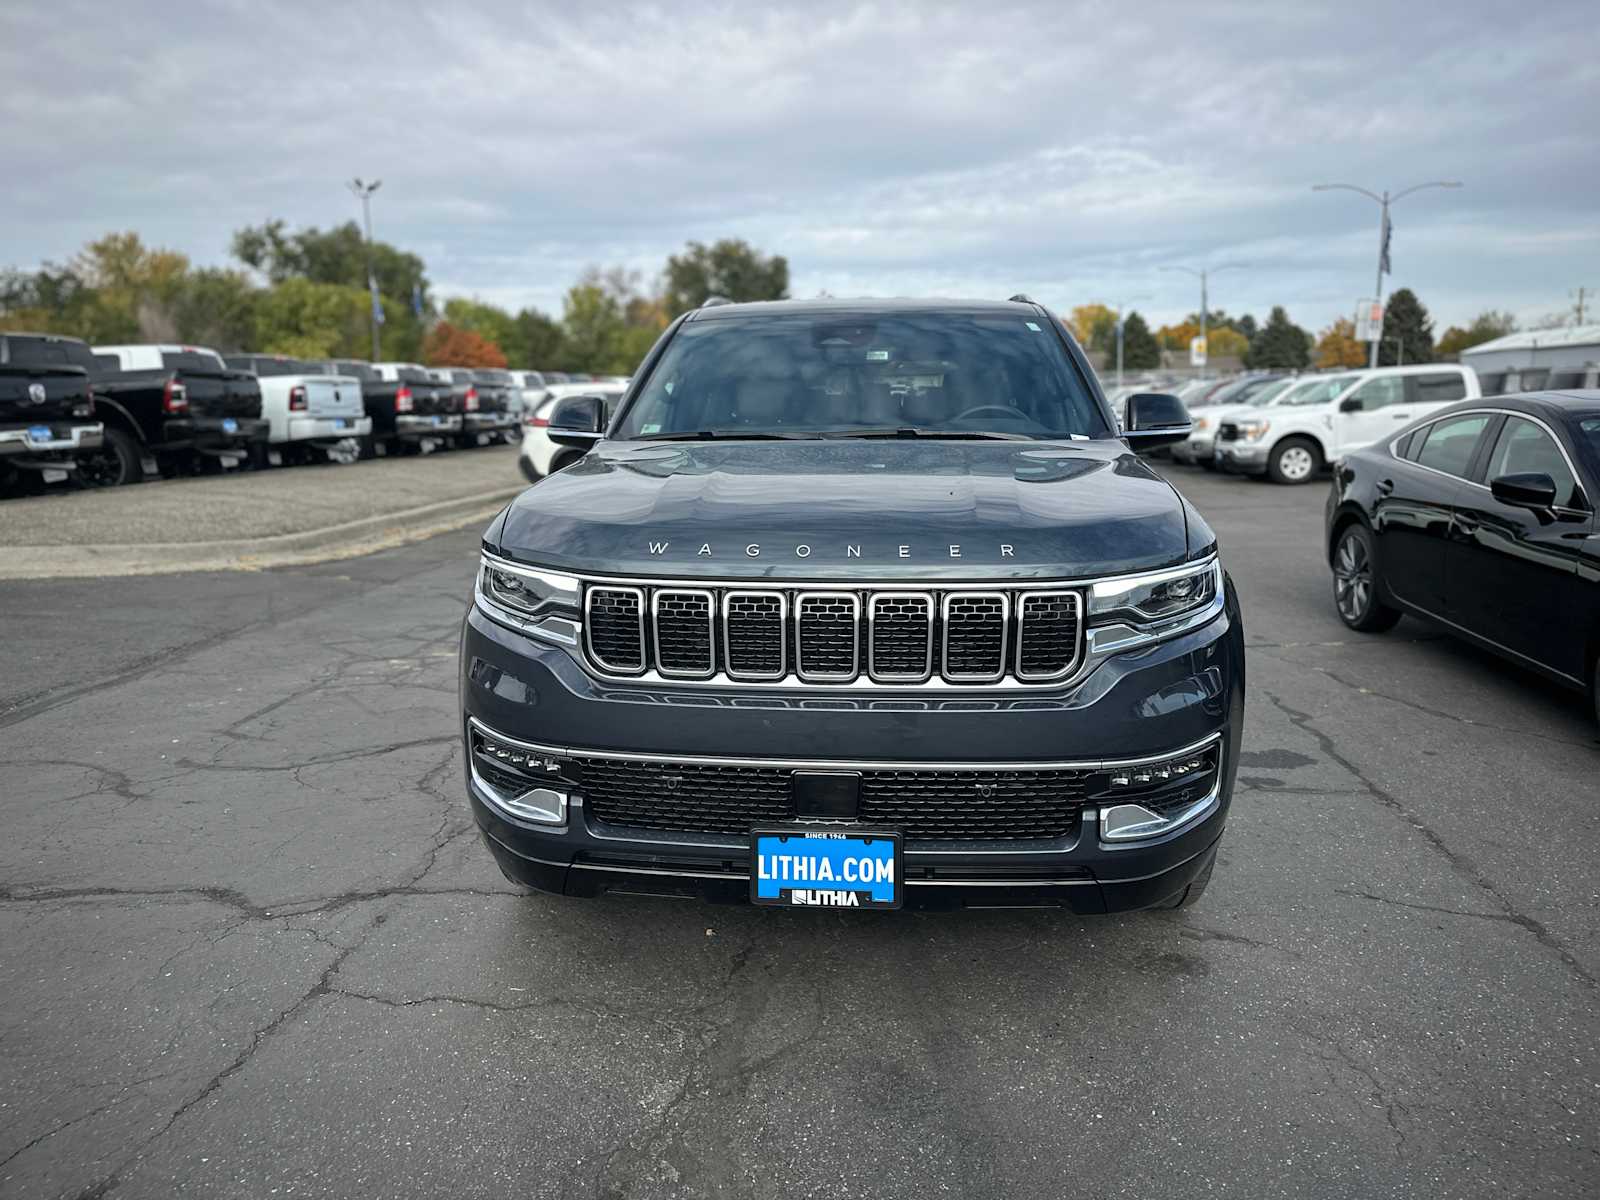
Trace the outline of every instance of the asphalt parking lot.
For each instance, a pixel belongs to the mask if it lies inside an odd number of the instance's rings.
[[[1219,530],[1246,614],[1251,689],[1240,788],[1212,889],[1191,912],[1080,920],[1057,912],[795,913],[618,897],[589,902],[512,895],[479,843],[464,802],[455,721],[456,638],[474,562],[475,531],[449,534],[365,558],[258,573],[0,582],[6,670],[0,677],[0,947],[0,1196],[1058,1197],[1062,1196],[1591,1196],[1600,1173],[1600,869],[1600,744],[1582,701],[1408,620],[1384,637],[1353,636],[1334,617],[1320,547],[1323,486],[1288,489],[1178,469],[1172,475]]]

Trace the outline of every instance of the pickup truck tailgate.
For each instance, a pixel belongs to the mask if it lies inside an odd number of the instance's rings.
[[[335,417],[358,418],[364,415],[361,381],[351,376],[323,375],[302,377],[302,383],[307,393],[307,411],[314,417]]]
[[[0,424],[14,425],[89,418],[91,414],[89,377],[84,369],[72,366],[46,366],[0,365]]]
[[[208,371],[186,368],[177,373],[177,378],[184,386],[190,413],[197,416],[255,419],[261,417],[261,394],[258,380],[252,372],[233,370]]]

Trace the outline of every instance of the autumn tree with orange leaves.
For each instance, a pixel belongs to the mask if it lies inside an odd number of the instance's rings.
[[[499,346],[476,333],[459,327],[447,321],[439,321],[427,334],[422,345],[422,360],[425,365],[442,366],[504,368],[508,365],[506,357]]]

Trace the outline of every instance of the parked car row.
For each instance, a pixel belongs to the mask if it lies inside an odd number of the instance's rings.
[[[1278,484],[1304,484],[1350,453],[1381,442],[1402,425],[1458,402],[1520,391],[1519,373],[1512,371],[1482,379],[1470,366],[1436,363],[1298,375],[1251,374],[1214,384],[1205,393],[1184,398],[1193,420],[1189,437],[1172,448],[1173,460],[1215,470],[1264,477]],[[1600,367],[1569,372],[1556,386],[1579,388],[1600,386]]]
[[[0,331],[0,489],[74,479],[85,487],[130,484],[152,475],[170,476],[237,467],[333,462],[520,440],[525,404],[524,378],[504,369],[427,368],[413,363],[371,363],[355,360],[306,361],[280,355],[245,353],[223,356],[205,347],[164,344],[90,346],[78,338]]]

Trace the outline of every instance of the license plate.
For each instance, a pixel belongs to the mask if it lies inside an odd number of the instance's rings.
[[[238,424],[236,420],[232,418],[224,418],[221,425],[223,432],[230,434],[236,433],[238,429]]]
[[[238,456],[219,455],[219,462],[225,467],[230,468],[237,467],[241,460]]]
[[[41,473],[43,482],[47,484],[62,482],[68,478],[69,472],[65,470],[57,469],[44,469]]]
[[[48,426],[40,425],[27,428],[27,439],[32,442],[47,442],[53,439],[52,429]]]
[[[893,909],[901,907],[903,897],[901,837],[898,833],[878,832],[867,833],[792,829],[756,831],[752,836],[751,900],[758,905],[794,907],[843,907]]]
[[[341,430],[347,428],[348,424],[347,420],[343,418],[335,418],[333,421],[333,428]]]
[[[441,422],[441,417],[435,415],[431,417],[431,424],[435,427],[439,426]]]

